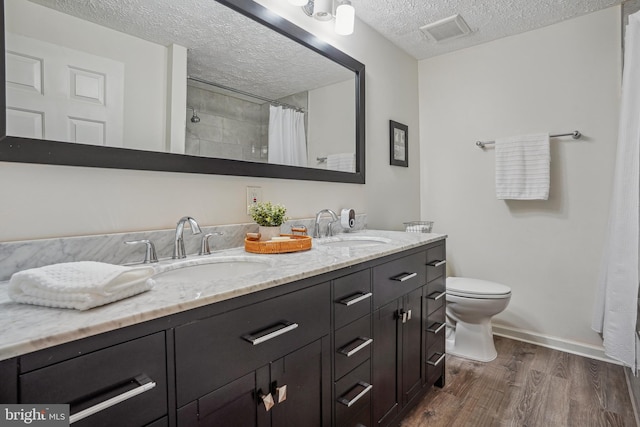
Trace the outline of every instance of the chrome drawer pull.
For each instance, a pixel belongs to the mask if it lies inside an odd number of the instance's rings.
[[[433,267],[439,267],[446,264],[446,260],[436,261],[438,260],[427,263],[428,266]]]
[[[117,404],[132,398],[152,389],[156,386],[156,383],[150,379],[145,375],[139,375],[133,379],[140,384],[140,386],[116,396],[113,397],[69,416],[69,423],[74,423]]]
[[[297,323],[289,322],[280,322],[284,326],[271,332],[261,336],[257,336],[250,334],[248,334],[241,337],[254,345],[260,344],[277,337],[283,334],[291,331],[295,329],[299,326]]]
[[[445,359],[446,355],[445,353],[436,353],[433,355],[440,355],[438,359],[434,362],[432,362],[429,360],[427,360],[427,364],[434,366],[437,366]]]
[[[444,292],[434,292],[428,295],[427,298],[435,301],[441,298],[446,295],[446,291],[442,291]]]
[[[352,406],[372,389],[372,385],[362,381],[359,381],[357,385],[365,388],[357,395],[351,400],[349,400],[343,397],[337,399],[338,402],[348,407]]]
[[[434,323],[430,325],[427,329],[427,331],[433,333],[433,334],[437,334],[441,331],[446,327],[446,323],[444,323],[434,322]],[[438,328],[434,328],[435,325],[440,325],[436,327]]]
[[[391,277],[391,280],[403,282],[407,280],[411,279],[417,276],[417,274],[416,272],[412,273],[407,273],[405,272],[393,277]]]
[[[339,353],[344,355],[348,357],[350,357],[355,354],[369,345],[373,342],[373,339],[365,337],[358,337],[358,338],[351,343],[350,343],[346,346],[338,350]],[[350,345],[356,341],[364,341],[356,347],[350,350],[347,350],[349,346]]]
[[[372,292],[367,292],[369,293],[360,293],[360,295],[350,299],[348,298],[343,299],[339,301],[339,303],[346,306],[350,306],[369,298],[372,297]]]

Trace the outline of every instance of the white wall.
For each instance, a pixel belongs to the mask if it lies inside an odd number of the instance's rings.
[[[114,60],[123,63],[125,68],[124,105],[124,140],[123,147],[165,151],[167,67],[167,49],[162,46],[67,15],[37,4],[22,0],[6,0],[5,5],[6,17],[5,21],[6,31]],[[182,117],[185,109],[180,109]]]
[[[509,308],[495,319],[496,330],[521,335],[531,340],[587,352],[601,348],[601,340],[590,328],[594,292],[602,252],[615,154],[621,70],[620,8],[615,7],[544,28],[420,62],[419,71],[422,182],[421,195],[422,219],[435,220],[435,231],[448,233],[448,255],[450,274],[487,279],[507,284],[513,289]],[[494,189],[494,150],[475,148],[475,141],[517,134],[538,132],[565,133],[577,129],[584,133],[584,139],[577,141],[567,138],[552,139],[551,198],[547,201],[504,201],[496,199]]]
[[[418,76],[417,61],[357,19],[354,32],[351,36],[337,36],[332,29],[332,22],[320,22],[307,17],[300,8],[291,6],[286,2],[278,0],[258,0],[263,4],[355,58],[366,66],[366,88],[365,101],[366,123],[366,184],[359,194],[365,203],[359,210],[367,212],[369,228],[396,230],[403,229],[402,221],[419,219],[420,205],[420,183],[418,94],[416,87]],[[409,126],[409,168],[389,166],[389,119],[400,122]],[[346,203],[358,210],[353,201],[346,199]]]
[[[418,101],[416,90],[418,70],[416,61],[360,22],[356,22],[356,32],[350,37],[337,36],[326,26],[306,17],[299,8],[290,6],[285,2],[268,0],[274,8],[280,8],[301,26],[317,33],[366,65],[366,127],[367,149],[366,153],[367,181],[366,185],[153,172],[6,163],[0,163],[0,217],[7,226],[0,228],[0,241],[4,241],[153,229],[172,228],[182,215],[191,214],[203,225],[226,224],[251,221],[246,214],[246,186],[262,186],[264,199],[285,204],[292,218],[310,217],[323,208],[339,209],[349,207],[368,214],[370,228],[396,228],[406,218],[414,219],[419,216]],[[409,125],[412,145],[409,169],[388,166],[388,119],[393,119]],[[389,210],[388,206],[402,207]],[[165,73],[166,67],[157,73]],[[158,123],[159,131],[164,124]]]
[[[355,102],[355,78],[312,90],[308,92],[308,163],[310,167],[326,168],[327,162],[318,164],[317,157],[325,157],[329,154],[348,153],[355,153],[355,142],[356,132],[354,108]]]

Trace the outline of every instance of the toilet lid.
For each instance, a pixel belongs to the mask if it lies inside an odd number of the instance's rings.
[[[478,279],[459,277],[448,277],[446,283],[446,289],[448,294],[472,298],[508,298],[511,294],[511,288],[505,285],[493,282]]]

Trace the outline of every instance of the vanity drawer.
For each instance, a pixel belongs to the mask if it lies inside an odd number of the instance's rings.
[[[371,286],[370,270],[364,270],[344,277],[339,278],[334,281],[334,314],[335,328],[337,329],[371,312],[371,303],[372,299]]]
[[[370,358],[372,345],[371,322],[370,315],[358,320],[340,329],[335,332],[335,378],[338,379],[354,368]]]
[[[445,364],[444,341],[441,348],[437,346],[431,348],[431,355],[426,360],[426,384],[429,386],[433,385],[444,373]]]
[[[378,266],[373,268],[374,304],[374,310],[399,297],[425,284],[426,269],[424,252],[420,252]]]
[[[348,420],[343,420],[336,426],[343,427],[373,427],[371,415],[371,407],[365,407],[358,413],[355,416]]]
[[[441,308],[445,307],[446,297],[446,291],[445,280],[444,276],[442,276],[429,283],[426,288],[426,311],[427,315],[428,315]]]
[[[167,414],[167,391],[165,345],[165,336],[164,331],[151,335],[110,347],[20,375],[20,403],[71,403],[71,417],[89,414],[97,405],[110,400],[113,405],[77,421],[73,426],[108,426],[116,424],[120,426],[138,426],[147,424],[157,420]]]
[[[445,305],[439,309],[427,315],[425,322],[425,329],[427,332],[427,339],[432,339],[433,335],[444,329],[442,325],[446,325],[446,310]]]
[[[328,282],[274,298],[176,328],[175,335],[176,379],[178,407],[202,396],[243,375],[329,333],[330,321],[330,290]]]
[[[335,404],[336,424],[338,426],[348,425],[348,421],[353,419],[366,410],[370,412],[371,408],[371,394],[372,387],[370,377],[370,362],[367,361],[335,383],[335,392],[336,400]]]
[[[427,283],[439,277],[445,276],[446,270],[446,254],[445,245],[446,244],[442,243],[427,250],[426,254],[427,276]]]
[[[442,344],[445,343],[446,335],[446,324],[444,320],[432,320],[435,318],[441,317],[437,314],[445,312],[443,307],[427,319],[426,328],[426,338],[425,343],[427,351],[425,353],[428,358],[432,356],[434,352],[442,352],[443,350]]]

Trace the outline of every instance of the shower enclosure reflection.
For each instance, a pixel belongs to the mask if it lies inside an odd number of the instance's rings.
[[[355,137],[355,116],[344,110],[344,106],[355,105],[354,83],[353,78],[334,84],[293,94],[274,100],[238,91],[190,77],[187,81],[187,117],[199,111],[199,120],[194,122],[193,117],[186,122],[185,154],[209,157],[220,157],[229,159],[307,167],[326,168],[328,164],[325,158],[348,151]],[[356,172],[353,164],[348,167],[334,169],[349,172]]]

